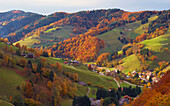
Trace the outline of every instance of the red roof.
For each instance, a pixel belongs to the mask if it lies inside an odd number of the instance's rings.
[[[124,98],[133,99],[127,95],[125,95]]]
[[[64,64],[67,64],[69,62],[65,61]]]

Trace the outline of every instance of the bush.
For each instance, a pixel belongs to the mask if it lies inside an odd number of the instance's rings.
[[[26,66],[27,62],[27,60],[25,59],[21,59],[17,61],[17,65],[18,65],[24,68]]]
[[[112,97],[107,97],[104,99],[103,106],[108,106],[108,105],[113,103],[117,106],[119,105],[118,100]]]
[[[142,20],[141,23],[142,24],[144,24],[148,22],[148,18],[146,18]]]
[[[21,56],[21,50],[19,49],[16,50],[16,55]]]
[[[91,82],[87,82],[87,85],[91,86]]]
[[[47,57],[49,57],[48,52],[46,52],[44,51],[42,55],[42,56]]]
[[[77,97],[74,97],[73,102],[73,104],[71,105],[76,106],[91,106],[91,104],[90,100],[88,96],[81,96]]]
[[[0,58],[3,58],[3,54],[0,50]]]

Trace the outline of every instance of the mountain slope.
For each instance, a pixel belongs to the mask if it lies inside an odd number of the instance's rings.
[[[149,19],[148,17],[148,23],[144,24],[141,24],[141,21],[139,21],[127,24],[124,26],[122,26],[115,28],[114,29],[103,34],[97,35],[97,37],[105,41],[105,46],[104,48],[100,50],[100,54],[103,53],[107,52],[111,52],[112,49],[112,52],[118,51],[121,50],[121,49],[125,43],[121,43],[119,39],[118,41],[118,37],[120,37],[125,36],[126,38],[135,39],[138,35],[142,34],[146,31],[149,26],[150,23],[156,19],[157,19],[158,16],[153,15],[152,17],[151,15]],[[131,31],[127,31],[125,30],[130,30],[128,29],[132,29]],[[121,31],[124,34],[120,34]]]
[[[26,12],[18,10],[13,10],[15,11],[3,12],[5,13],[0,13],[0,37],[7,37],[8,34],[13,33],[24,27],[28,24],[34,23],[37,20],[43,17],[43,15],[36,14],[34,13]]]
[[[154,69],[155,67],[159,67],[159,66],[158,62],[163,61],[170,61],[169,54],[168,52],[161,49],[162,48],[167,48],[169,51],[170,47],[170,35],[169,31],[164,35],[162,35],[158,37],[148,40],[146,40],[142,42],[139,43],[144,44],[144,48],[143,49],[147,48],[155,53],[153,54],[155,55],[159,58],[155,61],[147,61],[147,62],[149,65],[150,69]],[[121,64],[124,68],[123,72],[124,72],[127,74],[130,70],[131,72],[137,69],[138,70],[140,70],[140,67],[142,63],[143,62],[139,60],[135,54],[133,54],[124,58],[123,59],[124,63],[122,64]]]

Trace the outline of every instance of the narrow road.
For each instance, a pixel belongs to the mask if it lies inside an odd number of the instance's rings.
[[[116,79],[114,78],[113,78],[117,84],[118,87],[120,87],[120,85]]]
[[[87,96],[89,97],[89,96],[88,93],[89,94],[91,89],[89,87],[88,89]]]
[[[135,86],[144,87],[140,85],[136,85],[126,81],[122,81],[125,82],[127,84],[132,85],[130,86]]]
[[[70,64],[71,67],[75,68],[75,67]]]

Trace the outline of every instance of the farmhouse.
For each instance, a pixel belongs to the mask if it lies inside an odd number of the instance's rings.
[[[151,71],[147,71],[146,76],[147,80],[149,80],[150,76],[151,78],[152,72]]]
[[[28,53],[27,56],[27,58],[34,58],[34,54],[32,53]]]
[[[77,84],[85,86],[88,85],[84,82],[82,81]]]

